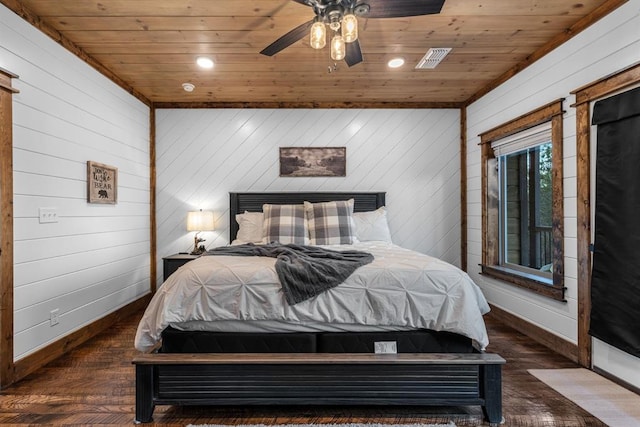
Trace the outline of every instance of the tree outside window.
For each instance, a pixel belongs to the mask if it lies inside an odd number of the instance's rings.
[[[501,156],[499,162],[501,189],[499,200],[500,205],[501,253],[500,265],[510,265],[514,268],[532,269],[531,273],[550,277],[553,260],[552,225],[552,144],[548,142],[512,154]]]

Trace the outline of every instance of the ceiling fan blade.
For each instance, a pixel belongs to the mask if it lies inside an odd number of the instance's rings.
[[[272,56],[277,53],[294,43],[300,40],[304,37],[309,34],[309,30],[314,21],[314,18],[309,21],[304,23],[285,34],[281,37],[265,48],[259,53],[264,54],[262,55]]]
[[[445,0],[368,0],[364,1],[370,6],[369,12],[363,15],[363,18],[384,18],[405,17],[436,14],[440,13]]]
[[[313,7],[313,5],[315,2],[311,0],[293,0],[294,2],[307,6]]]
[[[361,50],[360,45],[358,40],[354,40],[356,41],[350,43],[346,43],[346,52],[344,60],[345,60],[346,64],[350,67],[359,63],[363,61],[362,51]]]

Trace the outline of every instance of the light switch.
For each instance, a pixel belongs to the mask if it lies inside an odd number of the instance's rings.
[[[53,207],[49,207],[45,208],[39,208],[39,222],[42,223],[57,223],[58,221],[57,209]]]

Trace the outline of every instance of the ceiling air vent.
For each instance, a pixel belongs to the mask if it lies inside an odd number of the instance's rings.
[[[453,48],[430,48],[429,50],[416,66],[415,69],[432,69],[436,67],[446,56]]]

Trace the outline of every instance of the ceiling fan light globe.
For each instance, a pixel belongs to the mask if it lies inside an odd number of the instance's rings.
[[[338,61],[344,59],[346,55],[346,48],[344,38],[340,35],[336,34],[331,41],[331,57],[334,61]]]
[[[320,22],[315,22],[312,26],[310,32],[310,44],[312,48],[317,49],[322,49],[326,44],[326,29],[324,23]]]
[[[356,41],[358,37],[358,24],[356,16],[352,14],[348,14],[343,17],[342,24],[342,36],[347,44]]]

